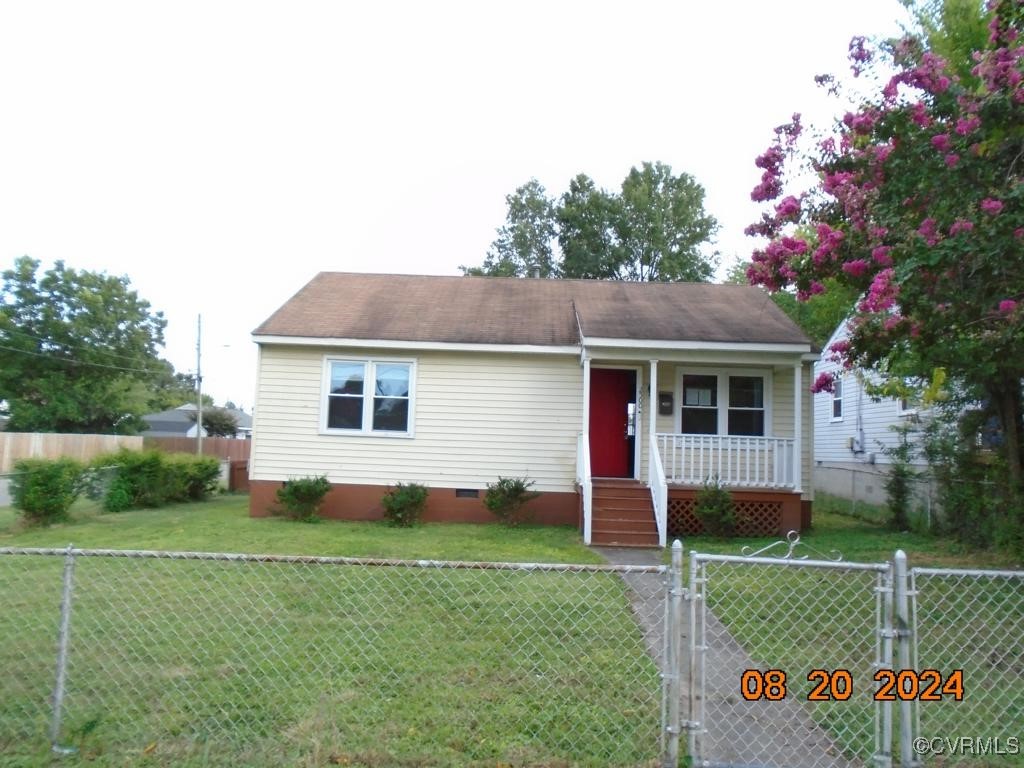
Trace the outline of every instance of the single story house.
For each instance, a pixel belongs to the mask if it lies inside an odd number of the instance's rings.
[[[196,404],[187,403],[176,408],[156,413],[147,414],[142,417],[148,426],[144,436],[151,437],[182,437],[195,438],[197,433]],[[207,432],[203,428],[203,437],[207,436]]]
[[[187,403],[176,408],[156,413],[148,414],[142,417],[148,426],[145,437],[185,437],[196,438],[197,406],[193,403]],[[252,435],[252,419],[251,415],[239,409],[221,408],[234,416],[237,426],[233,437],[237,439],[250,439]],[[203,432],[204,437],[209,436],[207,431],[204,427]]]
[[[758,287],[728,285],[330,273],[320,273],[252,333],[260,351],[251,464],[251,515],[266,515],[281,484],[291,478],[326,474],[332,485],[323,514],[348,519],[379,519],[382,494],[396,482],[418,482],[430,488],[425,520],[493,521],[482,501],[487,485],[502,477],[529,477],[542,495],[529,504],[538,522],[579,525],[586,543],[657,545],[700,526],[693,514],[696,491],[711,477],[732,491],[741,520],[740,532],[773,534],[801,528],[810,518],[813,441],[809,390],[814,353],[811,342]]]

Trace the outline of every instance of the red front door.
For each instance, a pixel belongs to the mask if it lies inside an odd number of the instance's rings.
[[[589,434],[592,475],[596,477],[633,477],[634,437],[631,433],[630,415],[635,407],[636,395],[636,371],[616,369],[591,369],[590,380]]]

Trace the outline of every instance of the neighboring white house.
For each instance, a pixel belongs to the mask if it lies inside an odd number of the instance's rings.
[[[871,371],[844,370],[841,364],[830,359],[829,346],[848,338],[847,324],[844,320],[827,343],[820,359],[814,365],[814,378],[824,373],[835,374],[834,392],[814,395],[814,427],[815,489],[847,498],[853,498],[875,504],[884,504],[886,500],[883,484],[891,461],[885,451],[898,445],[898,433],[893,429],[917,421],[921,415],[914,403],[894,398],[874,398],[865,391],[865,384],[878,379]],[[919,453],[911,463],[923,467],[926,463]]]
[[[664,543],[669,531],[681,532],[691,522],[695,488],[713,475],[731,489],[752,530],[786,531],[810,519],[812,437],[810,390],[812,343],[759,288],[727,285],[321,273],[254,331],[259,353],[253,448],[250,463],[252,515],[266,514],[280,485],[290,478],[325,474],[332,483],[324,514],[352,519],[378,519],[382,494],[395,482],[418,482],[430,487],[426,519],[484,521],[493,519],[482,505],[483,491],[499,477],[530,477],[542,496],[530,505],[540,522],[579,524],[587,542]]]

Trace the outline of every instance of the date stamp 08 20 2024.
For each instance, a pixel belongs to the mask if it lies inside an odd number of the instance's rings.
[[[899,670],[881,669],[874,674],[873,681],[878,684],[873,694],[874,701],[936,701],[949,700],[962,701],[964,697],[963,671],[956,669],[945,675],[937,670],[927,669],[919,671],[907,669]],[[806,675],[807,689],[801,692],[802,697],[811,702],[846,701],[852,697],[854,689],[854,677],[850,671],[840,668],[835,670],[813,669]],[[782,701],[791,695],[789,677],[785,671],[778,669],[757,670],[745,669],[740,677],[740,693],[746,701]]]

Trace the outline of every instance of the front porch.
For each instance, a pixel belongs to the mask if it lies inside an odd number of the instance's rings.
[[[584,418],[577,449],[577,483],[580,493],[582,525],[585,543],[641,545],[636,519],[641,495],[645,500],[650,542],[664,547],[670,537],[698,535],[702,528],[694,513],[697,493],[705,483],[716,482],[731,492],[737,509],[739,536],[767,536],[802,529],[803,489],[810,466],[811,443],[808,390],[810,373],[806,351],[761,350],[759,355],[666,354],[667,359],[635,360],[624,354],[592,361],[589,356],[582,357]],[[625,492],[608,490],[611,481],[632,482],[630,524],[625,524],[621,501],[607,501]]]

